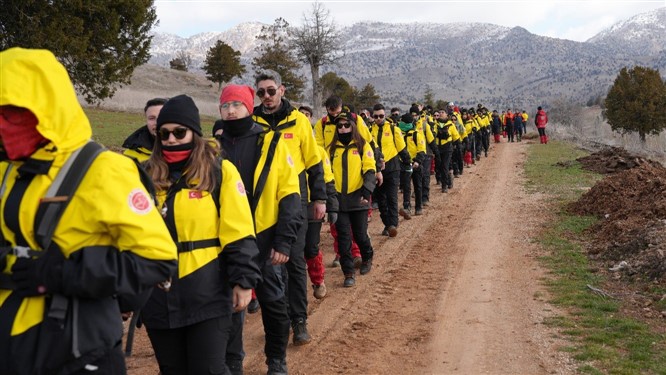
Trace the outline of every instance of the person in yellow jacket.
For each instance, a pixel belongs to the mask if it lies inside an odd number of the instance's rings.
[[[217,143],[212,143],[202,137],[198,108],[188,95],[177,95],[165,103],[157,119],[157,131],[159,136],[150,159],[145,163],[146,171],[155,185],[161,214],[178,249],[178,271],[171,281],[170,289],[156,287],[141,314],[154,350],[161,374],[204,374],[215,368],[226,372],[225,354],[232,312],[244,310],[251,298],[251,291],[260,279],[260,271],[254,260],[258,254],[252,217],[244,186],[237,169],[228,161],[218,159]]]
[[[440,168],[439,173],[441,177],[441,191],[445,193],[453,187],[453,179],[450,173],[450,166],[453,149],[455,142],[460,142],[460,136],[455,126],[448,116],[445,111],[441,111],[436,126],[436,140],[439,150],[440,162],[437,164]]]
[[[251,87],[243,85],[228,85],[222,91],[220,98],[220,128],[222,133],[216,137],[220,143],[227,159],[239,169],[255,221],[259,253],[258,263],[262,273],[262,280],[256,288],[257,299],[261,307],[265,336],[264,350],[269,373],[287,373],[286,350],[288,345],[290,320],[285,295],[284,264],[295,255],[291,250],[303,223],[299,180],[294,161],[281,132],[266,132],[252,117],[254,92]],[[242,364],[244,357],[242,334],[244,315],[242,311],[232,316],[233,324],[231,336],[227,349],[227,364],[233,374],[242,373]]]
[[[384,158],[382,174],[383,178],[382,184],[377,186],[374,193],[373,199],[377,202],[381,219],[384,225],[382,235],[391,237],[395,237],[398,232],[397,228],[399,223],[398,197],[398,193],[400,182],[400,172],[404,165],[409,164],[409,156],[406,150],[404,140],[401,133],[396,124],[386,118],[385,106],[378,103],[373,108],[373,113],[372,117],[373,121],[371,128],[372,137],[377,141],[377,147],[381,152]]]
[[[420,172],[422,177],[422,181],[421,185],[422,189],[422,198],[423,206],[428,206],[429,204],[430,178],[433,161],[438,157],[438,150],[433,132],[434,120],[430,113],[427,111],[433,107],[428,106],[424,110],[422,105],[414,105],[410,108],[410,112],[415,120],[415,129],[420,132],[421,132],[426,143],[426,152]]]
[[[329,150],[339,205],[339,211],[336,227],[338,234],[341,267],[345,277],[344,287],[353,287],[355,283],[355,269],[351,252],[351,234],[360,248],[362,260],[359,274],[364,275],[371,271],[374,253],[370,239],[367,232],[367,212],[371,195],[376,185],[374,154],[370,145],[362,138],[350,113],[342,112],[335,118],[337,131],[333,138],[333,144]]]
[[[414,186],[415,206],[415,215],[422,215],[422,183],[423,179],[421,173],[426,152],[426,144],[422,132],[415,129],[414,118],[409,112],[402,116],[398,125],[402,132],[409,155],[411,164],[410,168],[401,172],[401,184],[403,192],[403,209],[400,210],[400,214],[406,219],[411,216],[411,187],[412,181]]]
[[[144,107],[144,113],[146,121],[146,125],[138,129],[125,139],[121,147],[125,148],[123,154],[136,160],[139,162],[143,162],[149,159],[156,139],[157,117],[163,105],[169,99],[163,98],[155,98],[149,100]]]
[[[317,144],[312,132],[312,128],[308,119],[284,98],[286,88],[282,85],[281,76],[276,72],[267,70],[258,74],[255,80],[256,93],[262,103],[254,109],[253,114],[254,121],[261,125],[266,132],[281,134],[282,140],[288,147],[296,170],[299,176],[302,210],[301,227],[296,241],[290,250],[289,259],[286,265],[288,273],[287,288],[290,317],[294,334],[293,341],[296,345],[308,344],[311,338],[307,329],[307,281],[306,264],[304,256],[305,240],[308,222],[307,217],[308,196],[313,203],[315,220],[322,220],[326,212],[326,188],[323,176],[323,168],[321,159],[316,148]]]
[[[91,371],[107,374],[126,374],[124,355],[120,347],[123,334],[121,312],[139,308],[154,285],[166,280],[176,271],[176,248],[162,219],[140,178],[138,168],[130,159],[110,151],[103,151],[95,158],[72,196],[43,199],[58,174],[73,153],[89,143],[92,132],[90,124],[78,102],[74,88],[64,67],[50,51],[12,48],[0,52],[0,130],[2,187],[0,194],[0,374],[70,374]],[[43,209],[53,201],[68,202],[52,235],[40,240],[42,226],[35,228]]]

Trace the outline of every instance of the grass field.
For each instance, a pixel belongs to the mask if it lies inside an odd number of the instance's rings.
[[[555,213],[549,227],[541,234],[540,241],[549,254],[540,260],[551,273],[545,282],[551,293],[552,303],[563,307],[570,313],[550,320],[546,323],[555,326],[572,342],[566,349],[581,363],[579,372],[593,374],[666,374],[666,337],[651,332],[650,327],[622,313],[622,301],[595,294],[587,285],[598,285],[603,281],[600,276],[590,271],[592,268],[583,246],[585,242],[585,230],[596,222],[596,218],[571,215],[563,210],[563,205],[577,200],[584,191],[595,183],[602,176],[582,170],[580,164],[574,159],[585,154],[568,143],[550,142],[547,147],[535,144],[531,147],[525,168],[528,180],[527,187],[532,191],[543,193],[553,198],[551,207],[546,209]]]
[[[145,125],[145,120],[142,113],[136,113],[112,111],[92,108],[83,108],[90,121],[94,140],[113,150],[118,150],[122,144],[125,138],[138,128]],[[211,135],[212,128],[216,118],[209,116],[202,116],[201,118],[203,135],[207,136]]]

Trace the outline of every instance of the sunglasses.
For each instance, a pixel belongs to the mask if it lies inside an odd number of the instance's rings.
[[[340,129],[344,127],[345,128],[349,128],[351,127],[351,123],[347,122],[341,122],[337,123],[337,128]]]
[[[256,97],[263,98],[267,92],[270,97],[277,95],[276,94],[278,89],[274,88],[262,89],[264,88],[257,90],[256,95],[258,96]]]
[[[383,114],[379,114],[377,115],[373,115],[373,118],[376,119],[381,119],[385,117],[385,115]]]
[[[168,140],[172,133],[177,140],[181,140],[186,136],[188,129],[189,128],[182,127],[178,127],[173,130],[169,130],[165,128],[161,128],[159,131],[160,139],[164,141]]]

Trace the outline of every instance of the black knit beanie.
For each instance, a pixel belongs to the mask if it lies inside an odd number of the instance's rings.
[[[191,97],[183,94],[173,97],[166,102],[160,111],[157,120],[157,130],[159,130],[163,124],[170,123],[176,123],[187,127],[200,136],[202,136],[202,130],[200,124],[200,118],[198,109]]]

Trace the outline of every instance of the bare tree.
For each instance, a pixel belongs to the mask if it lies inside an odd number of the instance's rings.
[[[319,2],[315,1],[312,6],[312,10],[310,14],[303,14],[303,26],[291,30],[292,42],[298,57],[310,66],[313,90],[313,108],[317,117],[321,114],[322,102],[322,89],[320,83],[320,68],[322,65],[332,63],[340,57],[336,52],[341,50],[340,36],[336,28],[328,10]]]

